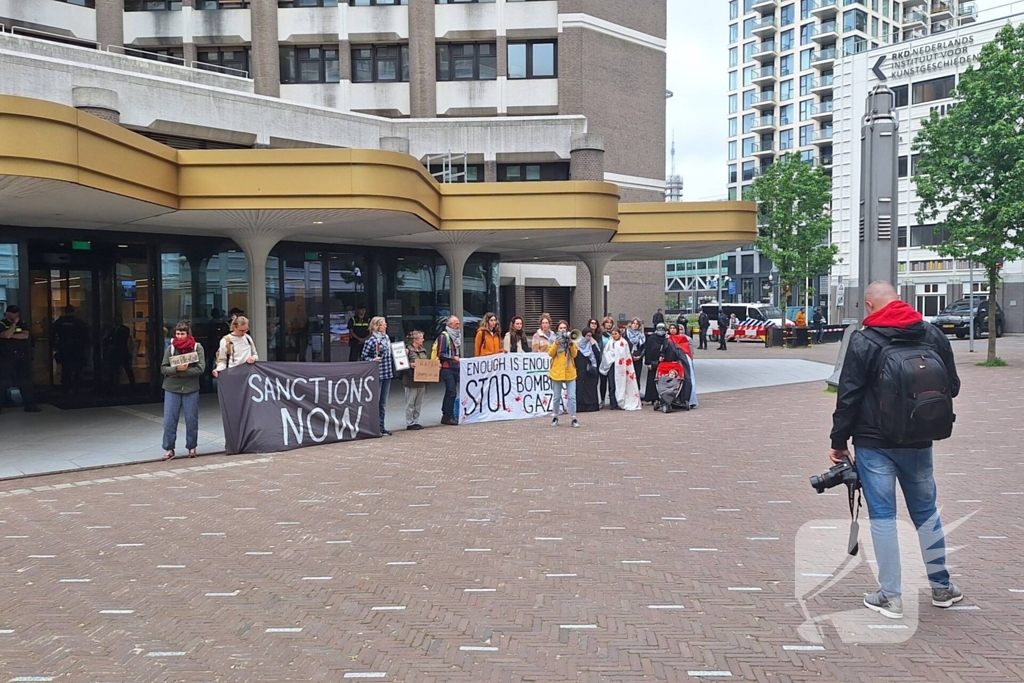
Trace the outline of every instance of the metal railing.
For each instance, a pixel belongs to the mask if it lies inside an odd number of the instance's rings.
[[[776,51],[775,41],[764,41],[758,45],[754,53],[756,55]]]
[[[196,61],[191,61],[190,66],[195,69],[218,72],[224,75],[239,77],[249,79],[249,71],[237,69],[230,67],[226,67],[219,65]]]
[[[11,34],[32,38],[36,38],[53,42],[61,43],[76,47],[81,47],[100,50],[100,43],[96,41],[85,40],[72,36],[12,25],[8,28]]]
[[[113,45],[106,46],[106,51],[121,54],[125,56],[134,57],[151,61],[155,61],[183,67],[187,67],[185,58],[172,55],[168,55],[127,46]]]

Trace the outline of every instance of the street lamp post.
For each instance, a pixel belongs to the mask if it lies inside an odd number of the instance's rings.
[[[775,305],[781,309],[781,291],[779,279],[779,269],[773,265],[769,275],[769,281],[773,286],[773,296]],[[785,321],[786,316],[784,310],[782,313],[782,320]]]

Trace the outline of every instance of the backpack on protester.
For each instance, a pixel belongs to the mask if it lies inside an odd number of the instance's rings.
[[[449,336],[449,342],[450,346],[453,343],[448,333],[443,331],[438,336],[433,343],[430,356],[430,360],[440,360],[439,355],[439,350],[442,337]]]
[[[880,410],[880,427],[883,434],[898,446],[946,439],[951,436],[955,417],[953,410],[951,383],[948,371],[940,355],[933,345],[921,340],[891,340],[869,329],[865,331],[872,340],[881,346],[878,369],[873,388]]]

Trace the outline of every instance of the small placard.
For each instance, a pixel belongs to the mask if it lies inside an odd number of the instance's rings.
[[[199,357],[197,352],[190,353],[169,357],[169,366],[174,367],[199,362]]]
[[[410,364],[404,343],[400,342],[391,343],[392,353],[394,361],[395,371],[399,372],[410,369]]]
[[[440,360],[418,359],[414,369],[414,382],[436,382],[440,381]]]

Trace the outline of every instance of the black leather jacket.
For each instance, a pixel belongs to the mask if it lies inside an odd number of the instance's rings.
[[[851,437],[855,446],[879,448],[926,448],[931,446],[931,442],[898,446],[887,441],[880,430],[880,409],[871,387],[879,370],[878,365],[883,346],[872,340],[862,329],[852,334],[839,380],[836,408],[833,415],[833,426],[830,437],[832,449],[845,450]],[[920,340],[934,346],[947,369],[950,378],[952,396],[957,397],[961,384],[956,369],[952,350],[947,337],[930,323],[918,322],[904,328],[894,327],[872,327],[878,332],[890,339]]]

